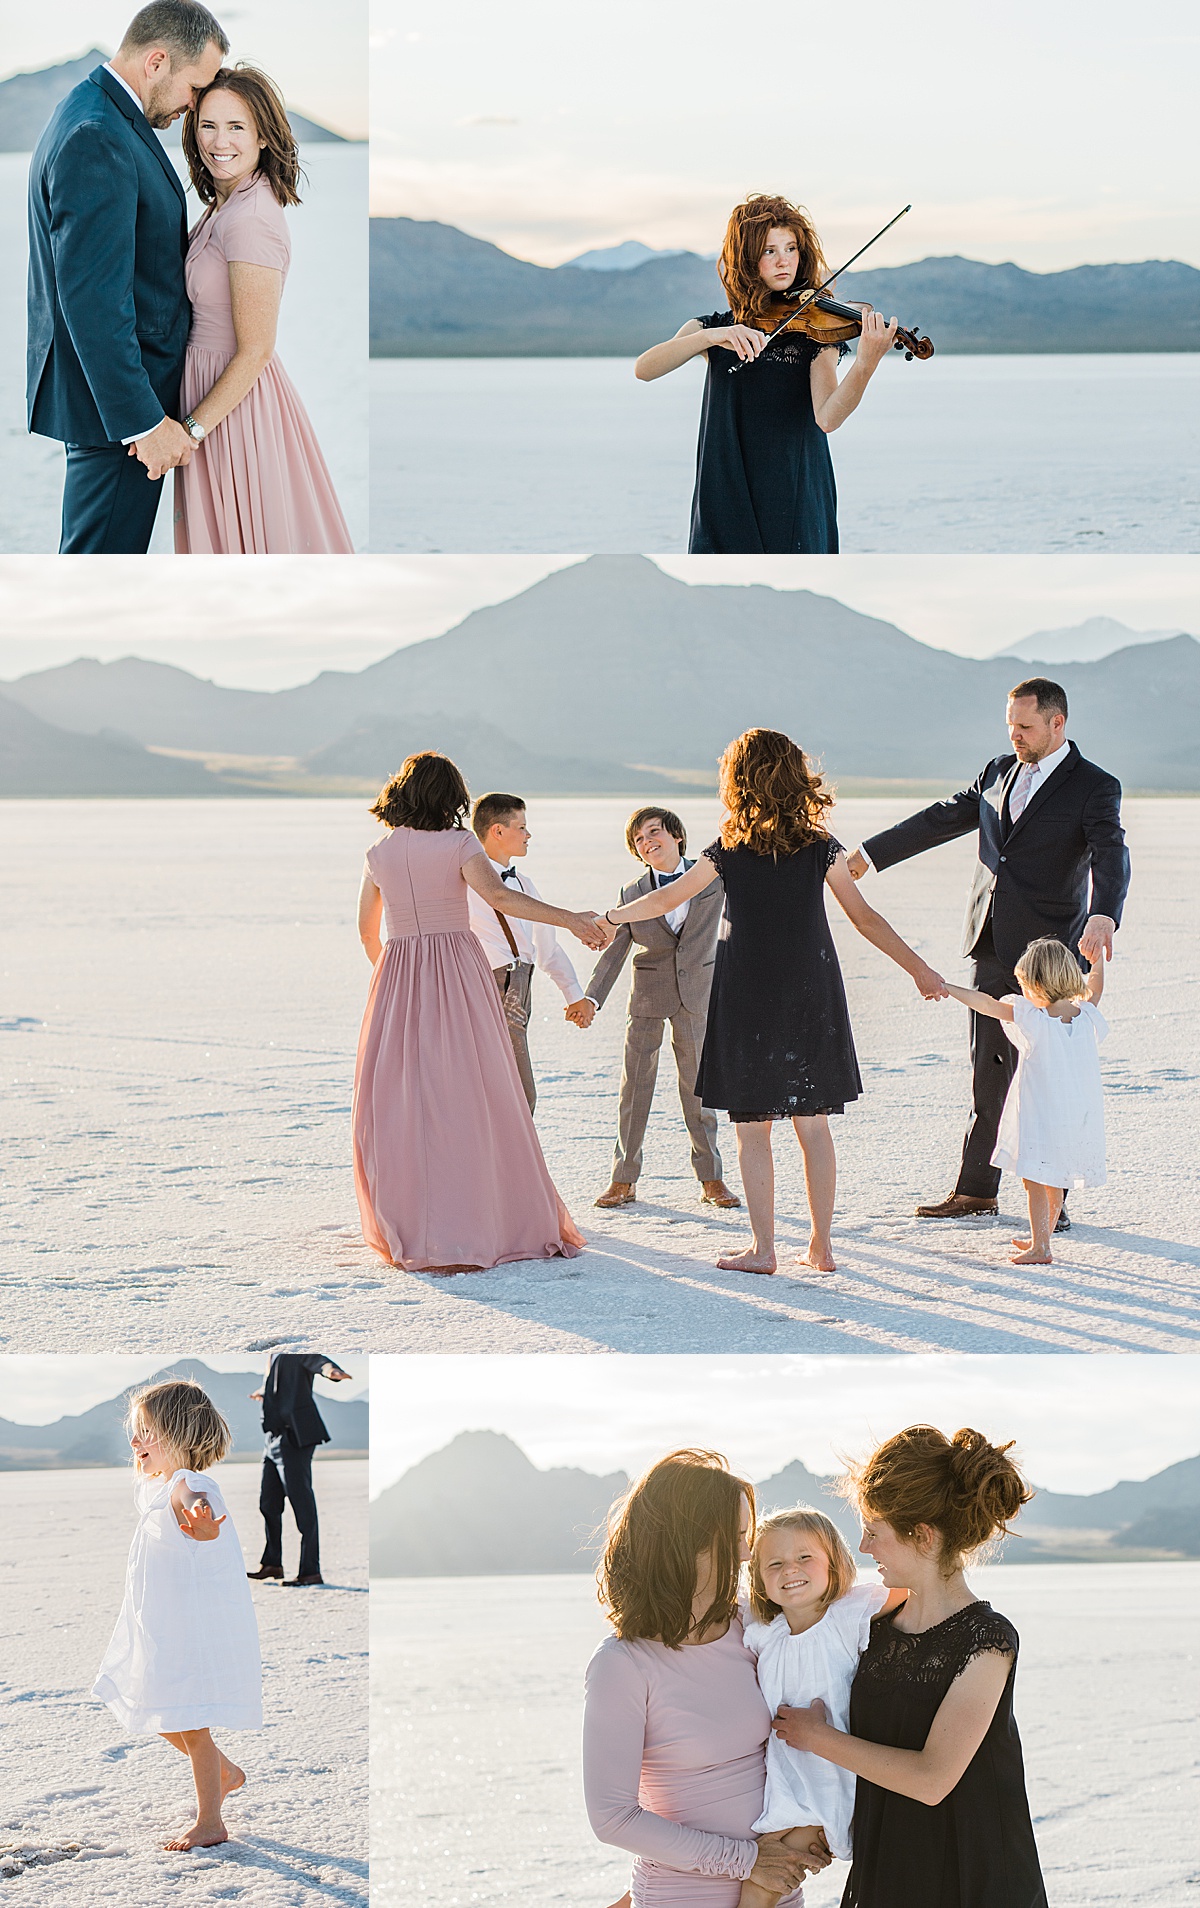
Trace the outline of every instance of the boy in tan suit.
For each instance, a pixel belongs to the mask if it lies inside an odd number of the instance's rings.
[[[702,1200],[724,1209],[741,1203],[723,1182],[715,1112],[703,1108],[694,1090],[705,1029],[723,892],[720,882],[661,918],[621,926],[598,961],[581,1000],[567,1008],[567,1018],[586,1028],[606,999],[632,947],[634,951],[621,1083],[618,1130],[611,1185],[594,1202],[605,1209],[634,1202],[645,1131],[656,1083],[659,1055],[666,1023],[670,1023],[681,1105],[691,1141],[691,1165],[702,1188]],[[626,842],[631,854],[646,865],[642,878],[621,890],[624,904],[676,879],[691,864],[683,859],[687,833],[677,815],[658,806],[636,810],[626,826]]]

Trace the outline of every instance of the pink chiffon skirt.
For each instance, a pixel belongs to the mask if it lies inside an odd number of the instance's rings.
[[[317,439],[300,398],[277,357],[272,357],[247,395],[197,447],[189,464],[175,472],[175,550],[185,554],[353,554],[352,542]],[[233,353],[188,345],[180,404],[184,417],[213,388]]]
[[[365,1242],[386,1260],[411,1272],[452,1266],[484,1269],[520,1260],[576,1255],[584,1243],[551,1180],[518,1075],[495,981],[474,933],[463,931],[398,937],[387,943],[373,973],[359,1041],[353,1107],[355,1183]]]

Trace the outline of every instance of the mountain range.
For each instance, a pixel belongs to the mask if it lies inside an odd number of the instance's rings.
[[[81,57],[34,71],[18,73],[0,83],[0,152],[32,152],[51,113],[62,98],[110,56],[95,47]],[[301,143],[328,142],[345,143],[343,136],[289,109],[289,118],[296,140]],[[180,119],[161,135],[168,146],[179,147],[183,128]]]
[[[624,1471],[598,1476],[577,1468],[537,1469],[512,1439],[489,1430],[461,1432],[448,1446],[417,1463],[375,1499],[371,1507],[371,1569],[374,1576],[548,1574],[590,1571],[602,1551],[607,1513],[630,1482]],[[1023,1512],[1005,1551],[1004,1561],[1127,1561],[1136,1554],[1200,1555],[1200,1460],[1200,1455],[1173,1465],[1143,1482],[1124,1482],[1088,1497],[1039,1492]],[[861,1529],[855,1515],[837,1489],[837,1479],[813,1474],[796,1459],[754,1488],[759,1514],[805,1502],[826,1511],[855,1550]]]
[[[917,642],[893,624],[809,591],[682,583],[644,557],[598,556],[550,575],[505,602],[474,611],[447,634],[404,647],[359,672],[326,671],[304,685],[272,692],[226,688],[174,667],[133,657],[103,663],[83,658],[0,685],[0,795],[354,793],[378,787],[409,751],[436,746],[457,757],[472,787],[512,783],[525,793],[694,793],[715,787],[715,763],[726,742],[743,728],[767,722],[793,733],[844,788],[910,783],[937,790],[970,777],[1007,744],[1003,721],[1005,694],[1025,666],[1004,658],[972,659]],[[1184,634],[1054,668],[1071,697],[1071,732],[1086,753],[1136,789],[1200,790],[1200,643]],[[519,658],[519,667],[497,672],[497,655]]]
[[[0,1471],[127,1466],[131,1460],[124,1425],[127,1398],[122,1394],[92,1407],[80,1415],[62,1417],[47,1425],[31,1425],[0,1419]],[[145,1383],[188,1376],[198,1381],[228,1422],[235,1443],[228,1462],[257,1462],[262,1456],[261,1407],[248,1397],[258,1384],[252,1371],[217,1372],[198,1360],[184,1358],[153,1374]],[[319,1408],[332,1442],[318,1449],[332,1455],[365,1454],[368,1450],[369,1406],[364,1398],[347,1400],[320,1396]]]
[[[603,269],[625,246],[583,256],[558,267],[540,267],[447,224],[396,217],[371,219],[371,352],[379,357],[528,356],[633,356],[674,333],[688,317],[728,307],[713,261],[691,252],[653,253],[628,268]],[[845,274],[836,284],[839,297],[867,301],[933,338],[938,353],[1001,354],[1183,351],[1200,349],[1200,271],[1177,260],[1086,266],[1055,273],[1032,273],[1011,263],[994,265],[955,256]]]

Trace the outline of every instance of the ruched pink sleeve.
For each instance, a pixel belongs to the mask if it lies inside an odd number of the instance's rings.
[[[757,1842],[687,1827],[656,1815],[641,1806],[638,1799],[645,1741],[648,1687],[643,1670],[632,1654],[611,1637],[597,1649],[586,1670],[583,1742],[583,1777],[585,1802],[591,1827],[598,1840],[673,1869],[705,1875],[746,1879],[758,1858]]]
[[[222,251],[227,263],[240,262],[273,268],[286,274],[290,260],[290,240],[284,211],[267,185],[260,185],[243,196],[235,194],[226,205],[219,230]]]

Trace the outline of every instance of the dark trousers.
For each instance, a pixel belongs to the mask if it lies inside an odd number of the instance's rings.
[[[261,1562],[263,1566],[282,1567],[282,1521],[285,1501],[290,1502],[295,1522],[301,1536],[301,1549],[297,1575],[320,1575],[318,1515],[311,1474],[315,1445],[294,1446],[286,1438],[268,1435],[262,1470],[259,1506],[266,1530],[266,1540]]]
[[[107,554],[146,554],[163,488],[163,479],[149,480],[145,466],[122,444],[97,446],[67,445],[60,553]]]
[[[501,997],[511,1043],[521,1082],[531,1113],[535,1112],[537,1095],[527,1041],[527,1028],[530,1010],[533,966],[520,961],[511,967],[493,971]]]
[[[973,1197],[995,1198],[1000,1188],[1001,1170],[991,1164],[1004,1104],[1017,1066],[1017,1051],[1005,1033],[1002,1022],[974,1011],[970,1012],[970,1044],[973,1078],[972,1111],[967,1127],[956,1191]],[[990,925],[986,925],[974,952],[973,987],[995,998],[1021,992],[1018,980],[996,957]]]

